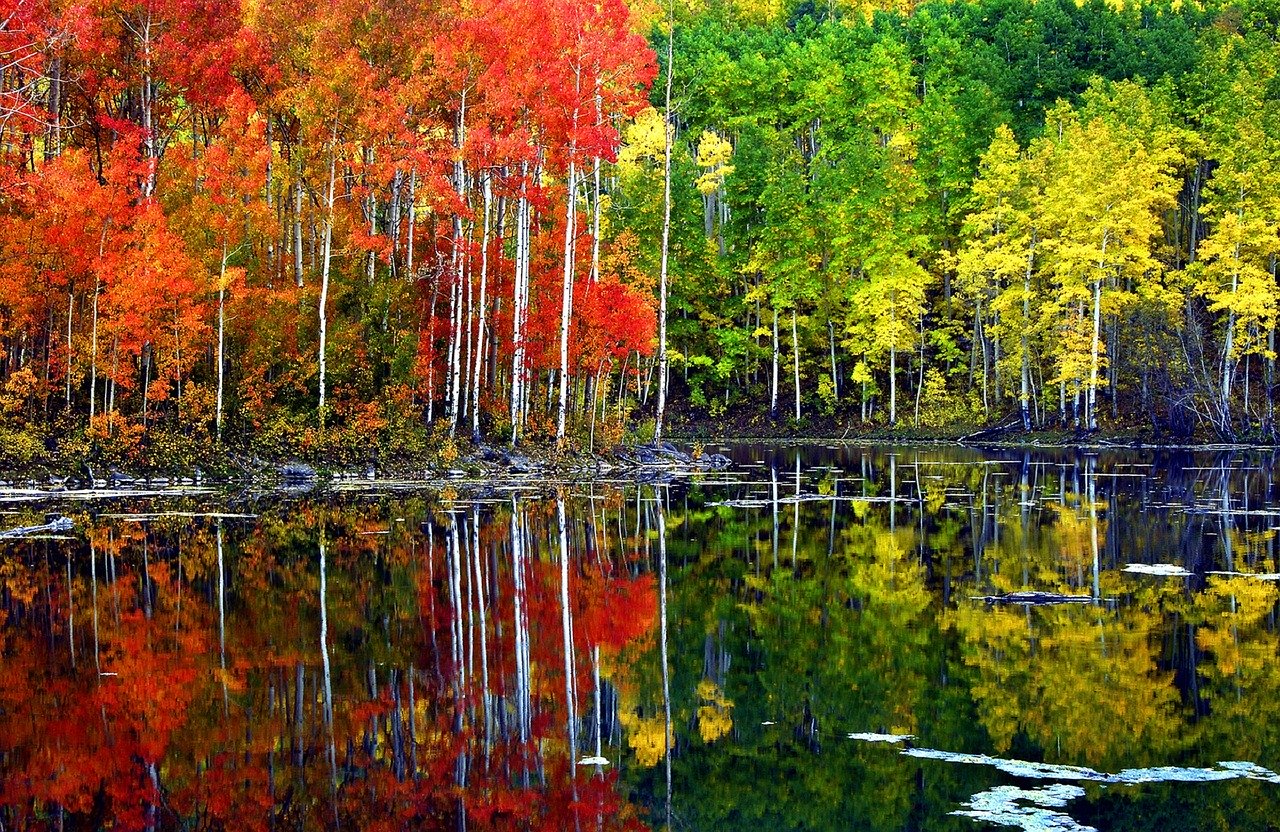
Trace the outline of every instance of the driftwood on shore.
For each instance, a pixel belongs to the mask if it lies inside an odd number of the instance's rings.
[[[485,446],[477,454],[476,461],[495,465],[509,473],[521,475],[558,475],[573,474],[594,477],[603,474],[640,474],[656,472],[696,472],[726,469],[732,462],[721,454],[704,454],[696,457],[680,450],[667,443],[659,445],[646,445],[615,448],[610,455],[604,456],[558,458],[528,455],[516,451]]]
[[[71,530],[74,525],[72,520],[64,516],[57,516],[49,519],[49,521],[41,525],[21,527],[0,531],[0,540],[17,539],[39,534],[66,532]]]
[[[731,462],[727,456],[714,453],[695,456],[679,450],[669,443],[658,444],[615,449],[614,455],[621,464],[635,467],[678,468],[689,468],[701,470],[721,470],[730,466]]]
[[[1023,429],[1023,422],[1020,414],[1013,414],[993,426],[976,431],[960,437],[958,441],[962,444],[972,442],[997,439],[1007,433]]]

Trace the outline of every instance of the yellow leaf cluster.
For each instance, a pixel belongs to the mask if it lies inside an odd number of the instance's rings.
[[[733,702],[725,697],[723,690],[711,679],[704,679],[698,683],[697,695],[704,702],[697,711],[699,733],[705,743],[711,743],[728,734],[733,727],[732,712]]]

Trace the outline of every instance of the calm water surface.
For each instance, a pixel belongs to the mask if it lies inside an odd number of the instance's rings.
[[[995,827],[1063,830],[1269,830],[1280,824],[1280,623],[1276,533],[1280,520],[1274,457],[1254,454],[1015,452],[947,448],[735,447],[733,469],[667,485],[609,484],[441,493],[393,487],[288,497],[180,496],[69,503],[0,503],[0,528],[26,524],[57,508],[76,518],[72,534],[0,543],[0,829],[574,829],[662,829],[682,830],[978,830]],[[1052,606],[993,604],[981,599],[1026,590],[1080,597]]]

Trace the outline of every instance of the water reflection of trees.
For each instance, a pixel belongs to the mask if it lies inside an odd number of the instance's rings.
[[[87,515],[77,517],[83,536],[12,543],[0,555],[0,815],[5,827],[260,828],[622,829],[665,824],[668,759],[676,828],[833,827],[964,829],[970,822],[946,816],[957,799],[987,786],[982,772],[921,765],[848,745],[844,731],[914,733],[931,746],[1109,768],[1246,758],[1275,768],[1279,736],[1264,715],[1277,693],[1277,584],[1238,574],[1277,571],[1270,464],[1248,457],[992,454],[879,450],[776,454],[743,485],[566,489],[558,494],[467,502],[450,496],[255,503],[248,517]],[[1094,603],[1048,608],[992,607],[971,598],[1026,589],[1088,595]],[[1195,574],[1171,580],[1123,573],[1127,562],[1178,563]],[[1215,792],[1223,803],[1185,813],[1208,824],[1245,785]],[[582,756],[607,758],[608,765],[576,765]],[[199,515],[202,506],[166,506]]]
[[[566,828],[621,829],[641,826],[640,814],[620,797],[615,766],[576,766],[577,752],[625,748],[620,718],[623,647],[653,638],[657,601],[654,571],[634,533],[610,539],[617,498],[602,511],[589,501],[570,501],[561,532],[555,502],[522,501],[484,506],[422,501],[264,506],[258,518],[175,518],[84,517],[86,540],[24,542],[5,552],[0,691],[0,813],[6,829],[115,825],[125,828]]]
[[[1275,503],[1269,459],[1181,454],[1124,455],[927,452],[870,449],[806,455],[805,501],[775,498],[772,479],[752,492],[764,505],[702,517],[705,530],[689,537],[709,541],[714,549],[674,580],[695,627],[715,615],[706,632],[735,633],[726,695],[736,702],[738,748],[690,748],[689,776],[675,787],[698,812],[697,828],[731,828],[743,817],[738,795],[717,802],[720,786],[701,788],[698,781],[743,780],[744,757],[768,773],[750,817],[788,828],[815,828],[856,819],[870,828],[949,827],[938,807],[952,808],[968,773],[919,768],[838,747],[844,731],[912,732],[936,746],[1098,766],[1204,764],[1238,756],[1275,766],[1279,759],[1273,731],[1264,721],[1277,652],[1275,584],[1244,577],[1215,577],[1211,570],[1276,571],[1274,524],[1264,512]],[[1043,608],[989,606],[970,599],[1025,589],[1091,596],[1093,604]],[[1121,567],[1128,563],[1178,563],[1195,573],[1189,580],[1126,575]],[[814,779],[832,783],[877,783],[826,795]],[[770,470],[789,470],[793,459],[784,451],[764,460]],[[1218,792],[1217,816],[1234,816],[1225,790]],[[951,793],[930,809],[929,793]],[[719,600],[727,593],[739,602],[730,610]],[[787,753],[808,760],[788,767]],[[689,643],[677,655],[695,655]]]

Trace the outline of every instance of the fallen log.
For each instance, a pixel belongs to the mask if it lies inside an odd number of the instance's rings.
[[[1020,414],[1013,414],[995,425],[960,437],[958,441],[962,444],[972,442],[979,442],[985,440],[992,440],[1009,432],[1022,429],[1022,420]]]

